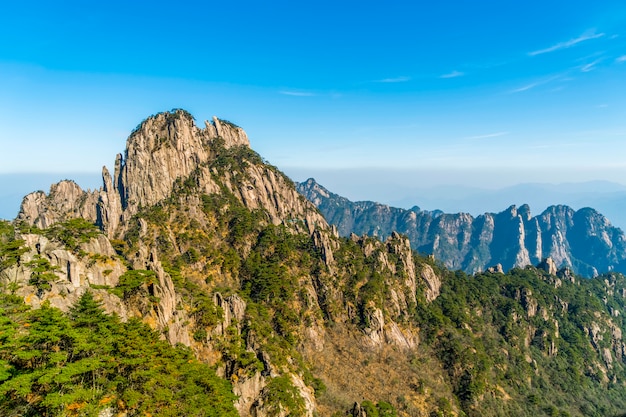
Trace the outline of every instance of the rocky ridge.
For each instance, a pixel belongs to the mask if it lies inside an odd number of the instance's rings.
[[[344,239],[301,194],[290,180],[251,151],[244,131],[217,118],[200,130],[186,111],[176,111],[147,118],[129,137],[125,154],[117,156],[113,175],[103,168],[103,188],[85,192],[69,180],[52,186],[49,196],[39,192],[26,197],[13,227],[15,242],[23,241],[24,250],[13,263],[1,259],[0,278],[9,278],[16,293],[36,308],[46,301],[66,311],[87,290],[92,291],[108,311],[124,318],[139,317],[173,344],[184,344],[228,381],[238,398],[236,406],[241,416],[331,415],[351,410],[354,416],[398,409],[398,415],[490,415],[484,404],[495,404],[519,416],[517,405],[553,380],[545,373],[566,361],[583,363],[584,371],[573,370],[577,378],[591,377],[602,391],[623,380],[625,347],[622,337],[626,282],[619,273],[582,283],[569,269],[558,271],[554,260],[547,260],[538,268],[519,269],[508,275],[497,269],[471,277],[446,271],[436,263],[413,252],[408,237],[393,232],[383,241],[370,236],[351,234]],[[506,215],[511,229],[518,229],[528,215],[521,209]],[[471,221],[470,217],[450,218],[442,227],[451,233]],[[43,285],[32,280],[41,264],[56,277]],[[479,233],[497,239],[492,226],[502,222],[493,215]],[[534,256],[518,250],[512,253],[513,260]],[[531,233],[525,225],[521,245]],[[90,221],[98,226],[99,234],[88,228]],[[6,242],[10,235],[1,235],[0,250]],[[592,404],[599,391],[589,390]],[[529,382],[520,389],[515,380]],[[472,241],[461,233],[460,241]],[[115,406],[104,410],[114,415]]]
[[[212,122],[205,122],[204,130],[196,127],[191,115],[182,110],[171,113],[161,113],[147,119],[138,126],[128,139],[125,154],[117,154],[113,176],[105,166],[102,170],[103,187],[94,191],[84,191],[72,181],[65,181],[52,185],[48,195],[40,191],[30,194],[24,198],[17,220],[42,228],[72,218],[80,217],[97,223],[110,238],[122,235],[130,219],[143,207],[149,207],[169,197],[178,181],[187,180],[192,175],[198,189],[210,193],[219,191],[218,186],[212,178],[213,173],[205,165],[216,157],[215,148],[249,147],[249,141],[243,129],[214,117]],[[272,222],[279,223],[287,218],[299,218],[305,221],[307,227],[312,230],[317,224],[326,228],[326,223],[317,211],[308,207],[296,192],[281,193],[291,181],[276,170],[269,170],[264,166],[247,164],[244,182],[238,182],[229,172],[223,183],[251,209],[263,208],[269,212]]]
[[[499,263],[504,270],[538,264],[549,256],[559,268],[571,268],[574,273],[589,277],[611,271],[626,272],[626,237],[620,229],[613,227],[605,217],[591,208],[584,208],[576,211],[566,206],[551,206],[538,216],[532,216],[528,206],[512,206],[500,213],[486,213],[475,218],[467,213],[449,214],[438,211],[428,212],[415,207],[409,210],[395,208],[372,202],[352,202],[327,190],[312,179],[297,185],[298,190],[318,207],[331,224],[335,225],[340,235],[347,236],[351,233],[364,234],[385,238],[395,231],[407,235],[414,250],[426,254],[432,254],[447,267],[454,270],[461,269],[468,273],[482,272]]]
[[[94,223],[105,233],[84,243],[76,252],[37,233],[19,234],[30,250],[11,273],[22,283],[18,293],[35,308],[47,299],[56,307],[67,310],[87,288],[94,291],[107,310],[124,318],[137,316],[163,333],[172,344],[180,343],[194,347],[200,357],[211,363],[224,360],[212,345],[229,336],[229,328],[234,322],[241,323],[247,302],[234,295],[226,298],[215,292],[213,302],[225,315],[203,342],[198,343],[189,324],[198,321],[181,305],[183,298],[160,260],[164,255],[154,245],[159,238],[157,229],[143,215],[146,208],[168,204],[173,194],[179,193],[187,215],[199,223],[209,224],[211,220],[202,214],[202,201],[197,195],[231,195],[248,210],[264,212],[266,224],[282,225],[297,233],[308,234],[331,274],[339,271],[334,253],[339,247],[336,229],[328,225],[317,209],[298,193],[290,180],[273,167],[265,164],[250,150],[247,136],[241,128],[215,118],[202,129],[196,127],[190,115],[181,110],[149,117],[129,136],[125,153],[117,155],[113,176],[103,167],[103,187],[94,191],[84,191],[71,180],[51,185],[50,193],[36,192],[25,196],[16,223],[43,230],[74,219],[84,219]],[[415,292],[419,278],[407,239],[395,234],[387,242],[355,237],[355,242],[366,257],[371,257],[381,270],[396,275],[396,262],[400,262],[404,277],[401,282],[389,281],[393,296],[388,307],[371,301],[361,314],[369,324],[363,329],[364,344],[373,347],[391,343],[403,348],[414,348],[418,342],[416,329],[397,324],[394,319],[404,314],[410,303],[415,303]],[[262,359],[266,372],[240,375],[236,366],[226,364],[220,372],[225,378],[234,379],[234,391],[239,397],[238,408],[242,415],[265,415],[263,396],[270,377],[283,374],[285,370],[275,366],[257,342],[248,340],[249,349]],[[317,309],[324,303],[326,308],[339,312],[332,319],[338,322],[358,321],[356,301],[347,301],[334,289],[318,280],[303,284]],[[157,280],[138,294],[120,299],[107,289],[117,287],[125,271],[154,271]],[[38,291],[28,284],[32,271],[27,265],[36,255],[48,260],[58,278],[47,291]],[[287,373],[304,400],[308,416],[315,410],[315,396],[297,373]],[[122,263],[112,248],[111,242],[122,243],[129,233],[135,233],[140,244]],[[324,349],[325,327],[320,323],[305,330],[315,350]],[[431,269],[423,274],[436,289],[438,278]],[[217,281],[235,286],[240,285],[225,275]],[[183,255],[190,248],[180,245],[175,250]],[[150,305],[145,296],[158,301]],[[343,302],[348,305],[348,314],[344,312]],[[436,297],[436,292],[430,292],[429,299]]]

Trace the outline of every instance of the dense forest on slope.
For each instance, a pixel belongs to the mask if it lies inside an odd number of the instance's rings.
[[[373,237],[341,237],[296,190],[292,182],[258,155],[225,130],[221,136],[196,128],[187,113],[173,112],[147,119],[131,136],[127,148],[143,150],[119,159],[114,180],[105,172],[105,189],[89,195],[70,183],[56,184],[50,194],[37,193],[26,198],[21,216],[13,223],[0,223],[0,276],[3,290],[0,331],[0,390],[5,410],[33,410],[31,415],[176,415],[165,401],[184,415],[227,415],[236,411],[241,416],[462,416],[612,416],[626,411],[626,349],[623,339],[626,296],[626,279],[618,272],[583,280],[568,271],[534,267],[516,268],[507,273],[487,272],[472,275],[449,270],[436,261],[413,252],[406,237],[395,233],[383,242]],[[164,198],[144,195],[146,177],[133,177],[133,158],[143,158],[141,175],[150,175],[150,154],[160,164],[171,151],[197,148],[192,165],[180,165],[186,174],[171,175],[171,186],[161,185]]]
[[[123,323],[116,317],[105,314],[90,291],[86,291],[66,315],[45,303],[40,309],[29,309],[19,297],[4,294],[0,296],[0,414],[4,416],[48,416],[95,415],[99,412],[115,409],[128,415],[189,416],[237,416],[232,389],[228,381],[217,377],[213,369],[195,359],[189,349],[181,346],[174,347],[159,338],[157,333],[135,317]]]

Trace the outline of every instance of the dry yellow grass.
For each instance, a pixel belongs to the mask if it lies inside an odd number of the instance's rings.
[[[388,345],[375,349],[366,346],[357,329],[337,325],[327,331],[323,351],[305,351],[305,358],[312,366],[313,373],[325,383],[327,390],[318,397],[319,414],[329,416],[336,412],[343,412],[352,407],[354,403],[368,400],[373,402],[384,401],[391,403],[398,411],[398,416],[422,417],[437,409],[437,399],[442,398],[453,398],[450,388],[446,386],[444,372],[436,361],[422,347],[409,351]]]

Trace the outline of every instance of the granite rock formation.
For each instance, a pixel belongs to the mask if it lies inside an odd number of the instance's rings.
[[[538,216],[532,216],[528,205],[512,206],[499,213],[488,213],[475,217],[465,213],[450,214],[439,211],[424,211],[416,207],[406,210],[368,201],[352,202],[325,189],[312,178],[297,185],[298,190],[318,207],[331,224],[335,225],[340,235],[347,236],[351,233],[372,235],[383,239],[395,232],[408,236],[413,249],[425,254],[432,254],[448,268],[473,273],[484,271],[493,265],[500,264],[503,270],[537,264],[549,256],[557,269],[568,267],[576,274],[588,277],[611,271],[626,272],[626,237],[621,229],[612,226],[606,218],[592,208],[584,208],[576,211],[566,205],[551,206]]]
[[[619,254],[609,223],[594,211],[573,212],[563,206],[534,219],[526,207],[478,217],[400,210],[370,203],[354,207],[338,204],[335,212],[347,221],[329,225],[315,205],[298,193],[293,182],[251,150],[245,131],[218,118],[199,129],[190,115],[180,110],[149,117],[129,136],[125,152],[116,157],[113,173],[103,168],[103,187],[86,192],[69,180],[53,185],[49,194],[38,192],[25,197],[19,217],[12,223],[0,222],[0,284],[35,308],[47,303],[66,311],[89,289],[108,312],[117,314],[122,320],[138,317],[172,345],[182,344],[217,373],[238,397],[234,405],[241,416],[320,415],[416,415],[521,415],[548,410],[553,394],[560,395],[558,406],[572,415],[586,415],[570,404],[574,394],[584,398],[584,406],[613,410],[626,404],[626,396],[618,384],[626,374],[623,315],[626,297],[626,278],[617,273],[582,281],[561,264],[581,262],[612,247]],[[478,267],[485,253],[490,264],[503,263],[486,273],[473,276],[446,270],[441,264],[412,250],[409,233],[400,234],[403,221],[412,224],[433,254],[452,253],[451,263],[462,267],[468,258]],[[375,236],[345,232],[356,225],[351,209],[376,221]],[[121,402],[100,403],[92,404],[103,415],[133,414]],[[561,243],[577,236],[588,239],[589,253]],[[319,186],[313,200],[322,207],[333,195]],[[543,260],[539,268],[529,267],[504,274],[503,268]],[[45,283],[33,279],[46,270]],[[547,251],[554,240],[562,250]],[[545,386],[552,386],[549,396],[541,394]],[[570,393],[579,384],[583,392]],[[472,246],[478,235],[481,245]]]

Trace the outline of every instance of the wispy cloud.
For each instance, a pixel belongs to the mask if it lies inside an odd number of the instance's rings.
[[[469,140],[474,140],[492,138],[508,135],[511,132],[505,131],[501,132],[498,132],[489,134],[467,137],[463,138]]]
[[[626,55],[623,55],[619,57],[614,60],[618,63],[621,63],[626,62]]]
[[[382,83],[395,83],[406,82],[411,80],[411,78],[407,76],[399,76],[397,77],[391,78],[387,78],[375,81],[375,82]]]
[[[534,88],[542,84],[541,82],[534,82],[529,84],[528,84],[518,88],[514,89],[509,92],[513,93],[517,93],[526,91]]]
[[[462,72],[458,71],[455,70],[451,72],[446,74],[441,75],[439,78],[443,78],[444,79],[460,77],[466,75]]]
[[[568,78],[564,78],[562,73],[558,75],[556,75],[532,82],[518,88],[509,91],[509,93],[518,93],[530,90],[539,86],[547,84],[557,80],[564,81],[568,81],[572,79]]]
[[[539,55],[552,52],[563,49],[569,48],[575,45],[585,41],[600,38],[606,35],[603,33],[596,33],[593,31],[589,31],[576,38],[563,42],[558,43],[548,48],[543,49],[534,51],[528,53],[528,55],[533,56]]]
[[[587,64],[586,64],[581,67],[581,71],[584,72],[589,72],[595,69],[596,65],[602,60],[600,59],[599,59]]]
[[[314,96],[317,94],[311,92],[301,91],[282,90],[282,91],[278,92],[283,95],[301,97],[309,97]]]

